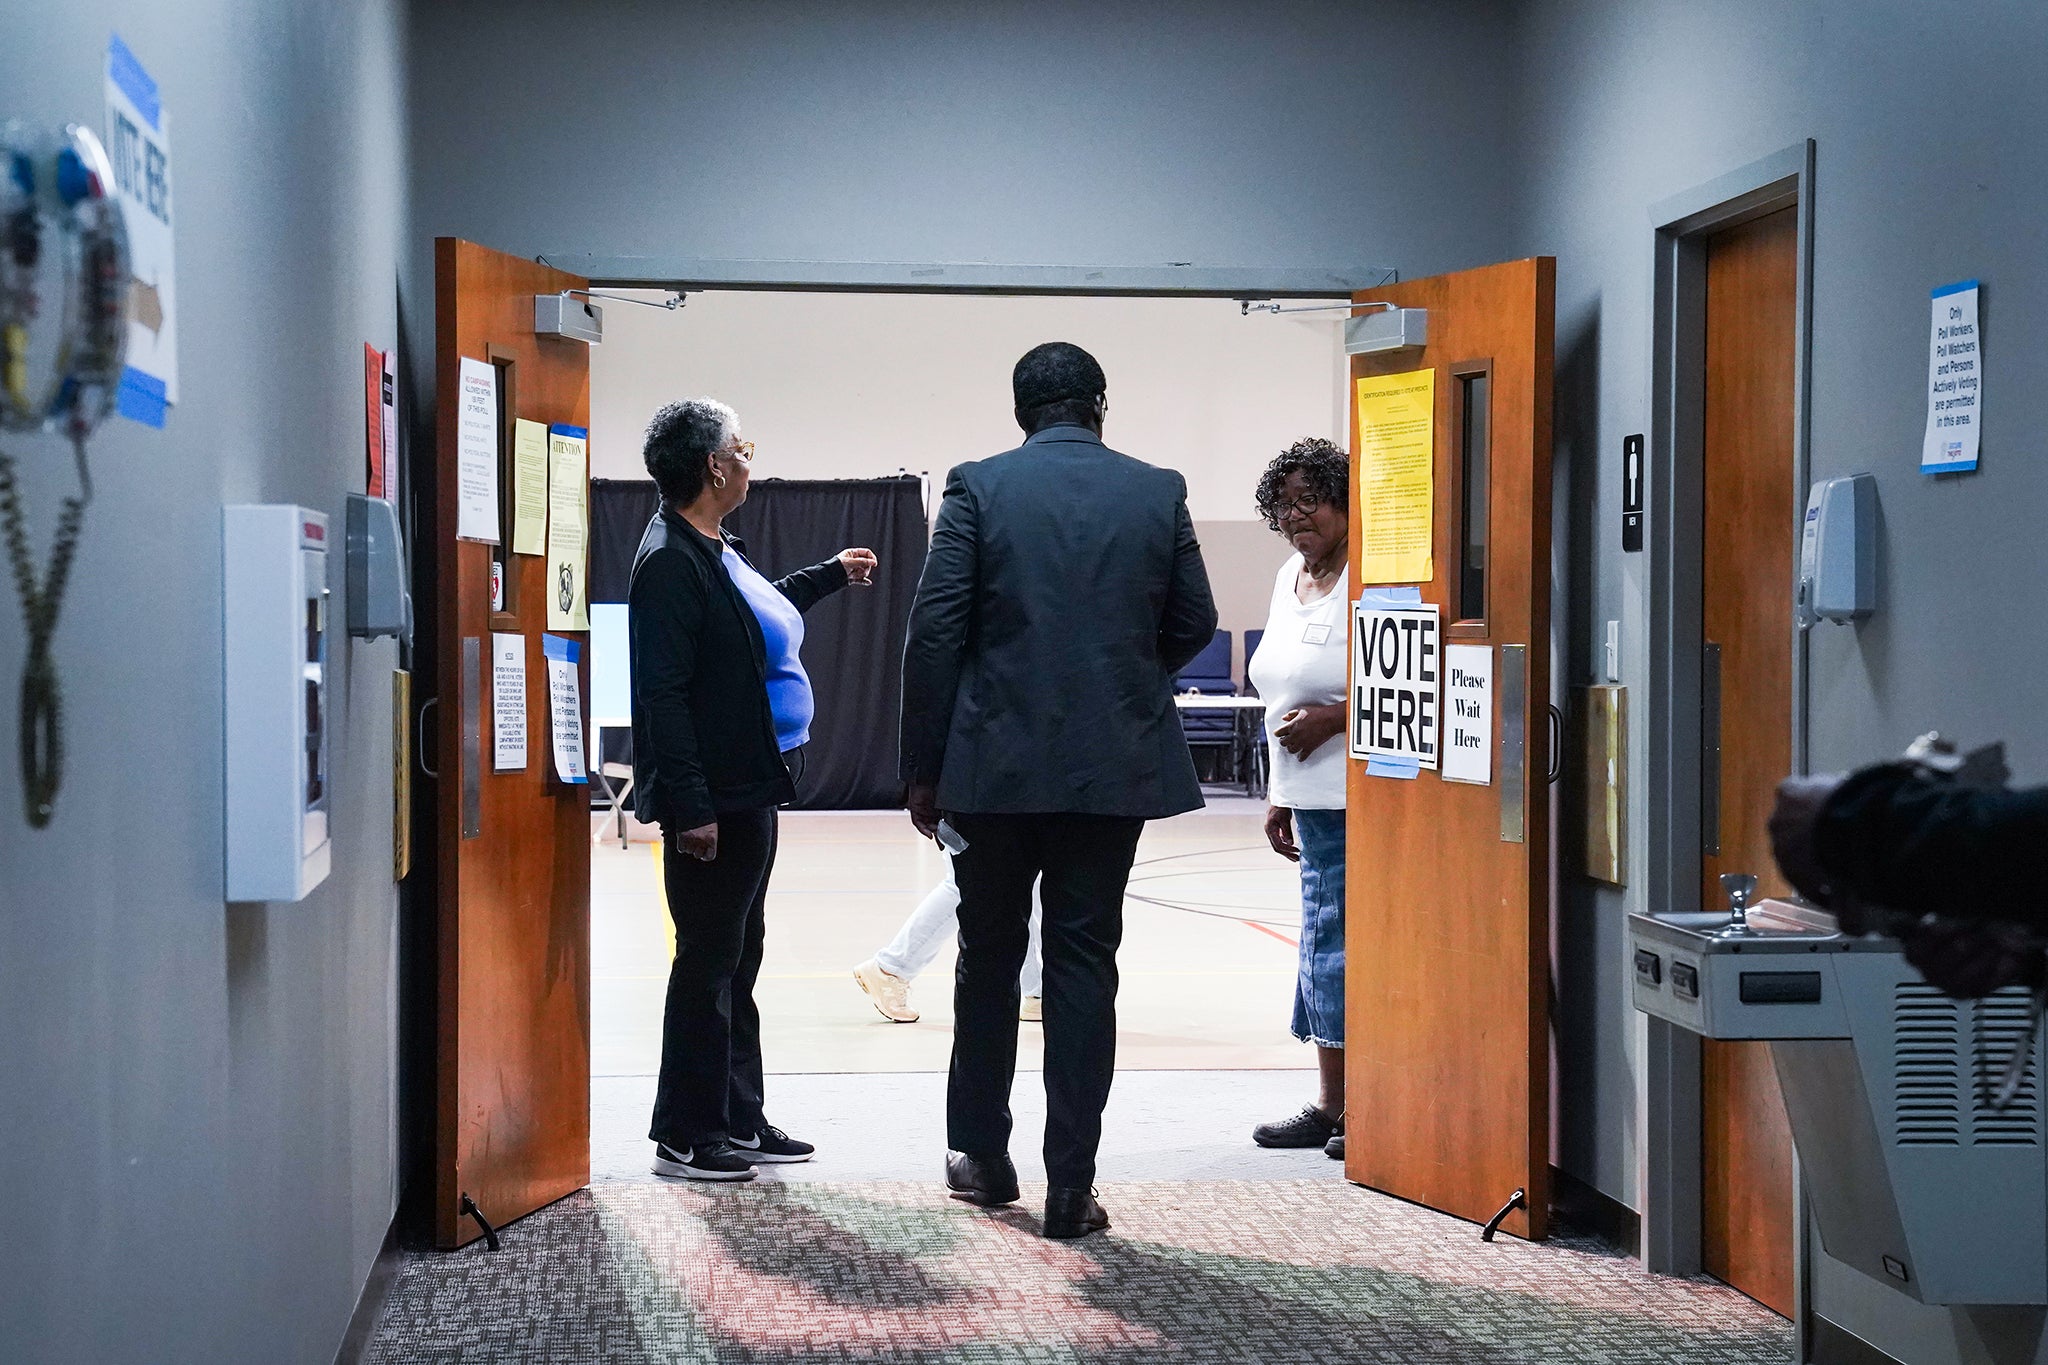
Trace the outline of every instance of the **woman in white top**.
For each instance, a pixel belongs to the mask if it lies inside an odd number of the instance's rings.
[[[1343,1157],[1344,1063],[1345,751],[1342,741],[1347,657],[1349,456],[1330,441],[1312,438],[1296,442],[1272,461],[1258,484],[1256,501],[1263,518],[1295,551],[1278,571],[1265,631],[1247,671],[1264,704],[1272,760],[1266,834],[1275,852],[1300,865],[1303,909],[1292,1032],[1318,1048],[1320,1084],[1317,1100],[1292,1118],[1256,1126],[1254,1140],[1263,1147],[1322,1147],[1334,1158]]]

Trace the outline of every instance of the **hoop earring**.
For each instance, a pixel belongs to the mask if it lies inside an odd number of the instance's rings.
[[[714,488],[721,490],[726,487],[728,481],[725,475],[722,473],[714,473],[712,483]]]

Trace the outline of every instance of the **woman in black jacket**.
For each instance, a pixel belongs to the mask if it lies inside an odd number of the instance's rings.
[[[795,796],[785,756],[806,742],[814,705],[800,658],[803,610],[850,583],[870,584],[877,560],[867,549],[853,549],[771,584],[755,571],[721,521],[745,500],[753,447],[739,438],[737,417],[723,403],[694,398],[663,407],[648,425],[643,455],[663,502],[637,553],[629,594],[636,812],[663,829],[665,888],[677,939],[666,1001],[661,1068],[651,1129],[655,1174],[712,1180],[751,1180],[755,1163],[807,1161],[815,1150],[765,1122],[758,1010],[752,995],[762,958],[765,898],[776,851],[777,808]]]

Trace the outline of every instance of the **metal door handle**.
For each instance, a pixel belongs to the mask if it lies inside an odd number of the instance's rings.
[[[1562,775],[1565,722],[1561,709],[1553,702],[1547,705],[1549,724],[1546,785],[1555,785]]]
[[[429,710],[437,706],[440,699],[436,696],[425,700],[419,708],[416,727],[415,755],[417,764],[423,774],[429,778],[438,781],[438,772],[427,765],[425,754],[429,751],[425,740],[427,715]]]

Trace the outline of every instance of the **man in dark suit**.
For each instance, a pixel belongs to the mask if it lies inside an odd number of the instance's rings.
[[[1181,476],[1112,451],[1101,442],[1107,383],[1094,357],[1070,343],[1048,343],[1024,355],[1012,374],[1016,419],[1028,438],[1020,448],[951,471],[911,618],[903,673],[902,774],[915,827],[951,846],[961,899],[955,1037],[948,1092],[948,1184],[957,1197],[990,1207],[1015,1201],[1019,1189],[1007,1150],[1019,1012],[1018,975],[1026,951],[1033,881],[1042,875],[1048,1237],[1076,1238],[1109,1225],[1091,1190],[1102,1116],[1114,1072],[1116,967],[1125,888],[1144,821],[1196,809],[1203,801],[1172,697],[1172,678],[1212,639],[1217,619]]]

